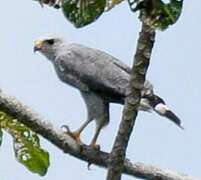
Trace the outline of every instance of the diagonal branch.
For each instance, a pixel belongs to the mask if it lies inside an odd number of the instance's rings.
[[[101,151],[97,151],[92,148],[88,146],[84,145],[82,149],[80,150],[75,141],[70,137],[61,131],[61,129],[55,128],[51,123],[46,120],[39,114],[26,105],[22,104],[18,99],[5,93],[0,90],[0,110],[5,112],[17,119],[21,122],[29,127],[33,130],[41,135],[46,139],[63,151],[79,159],[89,163],[92,163],[99,166],[107,168],[109,163],[108,158],[109,160],[109,154]],[[133,176],[145,179],[154,180],[197,180],[183,174],[175,173],[165,170],[162,170],[159,168],[139,162],[133,163],[128,159],[124,160],[123,173]]]
[[[121,174],[123,170],[123,164],[130,135],[134,126],[137,115],[137,110],[140,102],[141,96],[141,90],[144,86],[145,77],[149,64],[150,57],[154,42],[155,36],[155,31],[144,24],[142,24],[142,30],[141,30],[138,42],[137,49],[134,59],[134,61],[132,69],[130,82],[129,86],[127,90],[127,97],[125,101],[125,105],[124,107],[122,120],[114,143],[110,157],[110,161],[108,169],[107,180],[121,180]]]

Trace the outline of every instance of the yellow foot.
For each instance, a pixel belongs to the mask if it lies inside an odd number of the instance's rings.
[[[99,151],[100,151],[100,145],[96,144],[90,144],[90,148],[91,147],[96,150]]]
[[[76,131],[72,132],[68,126],[61,126],[66,129],[66,134],[68,134],[70,136],[76,141],[79,146],[82,146],[83,144],[80,138],[80,132]]]

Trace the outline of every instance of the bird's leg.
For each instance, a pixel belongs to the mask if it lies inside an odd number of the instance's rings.
[[[80,128],[73,132],[70,132],[72,131],[68,128],[70,127],[67,127],[67,134],[72,137],[72,138],[76,140],[77,144],[81,146],[83,144],[80,138],[80,135],[81,133],[84,129],[91,121],[89,118],[88,120],[84,122]]]
[[[96,144],[97,139],[100,132],[103,126],[104,125],[99,125],[96,130],[95,134],[90,144],[90,146],[96,150],[100,150],[100,146]]]

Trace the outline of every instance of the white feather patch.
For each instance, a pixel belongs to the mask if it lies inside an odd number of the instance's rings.
[[[168,111],[170,111],[170,109],[164,104],[160,103],[156,105],[154,109],[160,114],[163,115]]]
[[[143,98],[141,98],[140,105],[138,109],[138,110],[147,111],[151,111],[152,107],[149,105],[149,101],[147,99]]]

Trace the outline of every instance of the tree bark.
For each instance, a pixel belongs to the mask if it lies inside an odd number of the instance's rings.
[[[118,132],[112,149],[110,156],[108,169],[107,180],[121,180],[121,175],[123,171],[124,161],[129,138],[133,129],[137,115],[138,111],[136,110],[138,109],[141,97],[141,90],[144,86],[145,77],[149,64],[151,53],[154,43],[155,35],[155,31],[146,25],[142,23],[142,29],[139,36],[136,53],[134,57],[134,62],[132,68],[131,77],[128,89],[127,90],[127,95],[123,112],[123,115]]]
[[[60,149],[65,153],[67,153],[73,156],[90,164],[95,164],[95,165],[107,168],[109,163],[108,158],[109,160],[109,154],[105,152],[95,150],[89,146],[85,145],[80,149],[74,140],[60,129],[55,127],[43,117],[39,114],[26,105],[22,104],[19,100],[14,97],[7,94],[0,90],[0,110],[12,116],[42,136]],[[125,159],[122,172],[126,174],[144,179],[155,180],[197,180],[186,175],[172,172],[167,170],[163,170],[159,168],[139,162],[132,163],[129,159]]]

